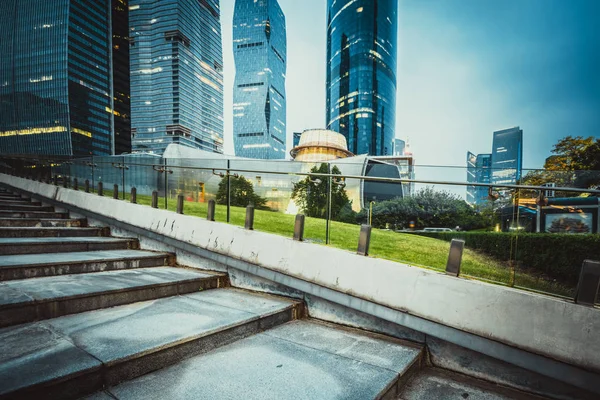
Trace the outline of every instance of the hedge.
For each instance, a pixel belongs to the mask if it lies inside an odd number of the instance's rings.
[[[543,273],[549,277],[568,283],[573,284],[577,282],[582,264],[585,259],[600,260],[600,235],[596,234],[584,235],[568,235],[541,233],[518,233],[486,232],[415,232],[414,234],[450,241],[454,239],[464,239],[466,247],[486,254],[498,260],[505,261],[512,259],[517,261],[519,267]],[[514,253],[516,243],[516,258]],[[511,258],[511,247],[513,253]]]

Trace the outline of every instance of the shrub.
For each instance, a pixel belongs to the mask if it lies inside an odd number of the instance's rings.
[[[565,235],[541,233],[518,233],[486,232],[414,232],[416,234],[448,241],[455,239],[464,239],[466,247],[486,254],[500,261],[516,260],[521,267],[538,272],[566,283],[573,284],[577,282],[582,263],[586,259],[600,260],[600,235]]]

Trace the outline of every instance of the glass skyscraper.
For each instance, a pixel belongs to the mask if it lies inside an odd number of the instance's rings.
[[[0,5],[0,114],[0,154],[76,156],[95,155],[108,155],[114,153],[113,128],[113,102],[111,76],[111,5],[109,1],[76,0],[1,0]]]
[[[130,100],[130,80],[129,37],[128,4],[129,0],[112,0],[112,45],[113,51],[112,65],[113,69],[114,129],[115,154],[129,153],[132,149],[131,141]]]
[[[353,154],[386,155],[393,155],[395,132],[397,42],[397,0],[328,0],[327,35],[326,128],[339,132],[347,138],[348,148]]]
[[[491,174],[492,154],[480,154],[476,155],[470,152],[467,152],[467,182],[472,183],[491,183]],[[474,205],[485,204],[488,200],[488,188],[484,187],[469,185],[467,188],[467,195],[466,199],[467,203]]]
[[[286,155],[286,94],[285,89],[287,46],[285,16],[276,0],[236,0],[235,5],[233,25],[233,44],[236,73],[235,77],[233,99],[233,127],[235,154],[242,157],[266,159],[283,159]]]
[[[492,183],[499,184],[515,184],[520,181],[522,173],[523,131],[518,127],[497,131],[493,133],[492,160]]]
[[[223,76],[220,15],[219,0],[129,0],[131,80],[131,119],[134,151],[162,154],[169,143],[175,143],[212,152],[223,153]]]

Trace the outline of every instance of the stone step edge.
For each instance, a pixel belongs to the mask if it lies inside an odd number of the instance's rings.
[[[75,237],[111,237],[110,227],[62,227],[58,226],[42,227],[31,227],[9,226],[0,226],[0,238],[31,238],[54,237],[66,238]],[[9,234],[14,234],[16,233],[21,235],[12,236]]]
[[[155,255],[138,256],[130,258],[117,257],[101,259],[102,258],[54,263],[20,264],[21,265],[0,266],[0,282],[47,277],[114,271],[167,266],[175,267],[176,259],[174,255],[169,253],[158,253]],[[123,268],[115,268],[116,263],[124,263],[128,264]],[[105,264],[102,269],[93,266],[97,264]],[[129,264],[138,260],[138,265],[134,267]],[[55,273],[58,268],[63,273]]]
[[[40,300],[9,304],[0,307],[0,328],[59,317],[67,315],[156,299],[222,287],[226,284],[224,275],[215,274],[212,276],[195,278],[171,282],[164,282],[155,284],[118,289],[99,292],[73,295]],[[91,300],[91,304],[87,304],[86,299]]]

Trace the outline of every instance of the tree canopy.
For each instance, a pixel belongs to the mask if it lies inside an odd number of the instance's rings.
[[[543,170],[530,171],[523,179],[522,183],[528,185],[533,185],[537,186],[549,183],[553,183],[557,186],[561,187],[594,188],[600,186],[600,138],[576,136],[567,136],[556,143],[553,147],[552,151],[553,155],[547,158]],[[566,192],[558,192],[557,196],[576,196],[579,194]]]
[[[252,183],[243,176],[230,175],[230,203],[232,206],[245,207],[252,204],[257,209],[269,209],[266,205],[267,200],[259,195],[255,194]],[[227,181],[228,177],[224,176],[220,181],[216,197],[217,204],[227,204]]]
[[[329,178],[316,175],[308,175],[306,178],[294,184],[293,190],[291,196],[298,208],[308,217],[326,218],[327,214],[327,195],[329,182]],[[340,178],[333,178],[331,181],[331,219],[338,220],[343,217],[348,217],[348,214],[352,214],[350,201],[345,190],[345,185]],[[323,162],[319,167],[315,166],[309,171],[312,173],[329,174],[329,165]],[[339,175],[342,173],[336,165],[331,168],[331,174]]]

